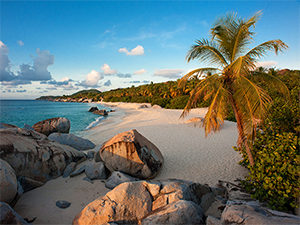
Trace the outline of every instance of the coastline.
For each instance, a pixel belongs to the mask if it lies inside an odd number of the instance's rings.
[[[190,118],[204,116],[206,108],[193,109],[189,115],[183,119],[179,119],[182,110],[174,110],[151,107],[147,108],[140,108],[140,106],[146,104],[130,103],[102,103],[117,110],[113,112],[97,126],[82,132],[81,136],[90,140],[97,144],[93,151],[98,151],[103,143],[120,132],[135,129],[152,142],[159,148],[164,157],[164,165],[161,171],[154,180],[161,180],[173,178],[183,179],[210,185],[215,186],[219,180],[222,180],[234,182],[235,179],[241,178],[247,174],[247,170],[237,163],[242,157],[231,148],[236,142],[237,136],[236,123],[225,121],[223,128],[217,133],[209,135],[206,139],[203,128],[196,127],[191,123],[186,123]],[[82,174],[75,177],[69,178],[59,177],[49,181],[40,187],[25,193],[20,198],[14,208],[21,216],[31,219],[37,217],[35,224],[71,224],[75,216],[90,202],[101,196],[105,195],[110,190],[106,188],[104,182],[100,180],[94,180],[93,183],[83,180],[86,174]],[[58,200],[66,200],[72,203],[68,209],[60,209],[54,204]],[[77,166],[77,168],[90,161],[88,160]]]

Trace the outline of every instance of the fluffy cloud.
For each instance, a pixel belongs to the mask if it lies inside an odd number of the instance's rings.
[[[145,69],[141,69],[136,71],[135,70],[134,75],[138,75],[143,74],[147,72]]]
[[[24,42],[22,40],[18,40],[20,41],[17,41],[18,45],[22,47],[23,45],[24,47]]]
[[[112,81],[108,80],[102,85],[107,86],[111,86],[111,82]]]
[[[117,71],[113,69],[112,70],[108,64],[104,64],[101,68],[103,72],[104,75],[113,75],[117,74]]]
[[[108,64],[103,64],[103,66],[101,68],[103,72],[103,75],[108,76],[116,76],[120,78],[131,78],[132,76],[131,74],[127,73],[123,74],[125,73],[120,73],[116,70],[112,69],[111,68]]]
[[[162,70],[157,70],[154,74],[154,76],[158,76],[172,79],[179,78],[182,76],[183,70],[179,69],[160,69]]]
[[[101,73],[94,70],[91,71],[91,72],[86,75],[86,79],[78,85],[81,85],[79,86],[92,87],[97,87],[98,85],[99,80],[103,79],[104,78]]]
[[[10,61],[8,57],[8,52],[9,52],[7,47],[4,43],[0,41],[0,80],[1,84],[14,86],[22,84],[29,84],[33,81],[40,81],[51,80],[52,78],[51,74],[48,70],[48,66],[54,64],[54,56],[50,54],[50,52],[45,50],[43,51],[37,48],[36,52],[37,56],[33,60],[33,65],[23,64],[19,66],[19,71],[15,73],[11,71],[10,65]]]
[[[142,55],[144,54],[144,50],[143,46],[139,45],[136,46],[136,47],[129,51],[127,48],[120,48],[118,51],[121,53],[125,53],[127,55]]]
[[[277,63],[276,61],[263,61],[255,63],[255,66],[258,67],[272,67],[278,64]]]

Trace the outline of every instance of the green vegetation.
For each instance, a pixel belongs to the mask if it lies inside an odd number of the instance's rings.
[[[204,79],[202,79],[192,91],[188,102],[182,115],[185,116],[195,105],[204,100],[211,100],[209,107],[204,119],[203,124],[206,134],[219,130],[225,119],[228,115],[228,109],[232,108],[237,124],[239,137],[237,143],[239,147],[244,147],[251,166],[254,166],[254,160],[250,149],[251,141],[255,136],[256,127],[264,118],[268,106],[272,99],[260,84],[271,85],[281,91],[283,94],[288,95],[288,89],[279,79],[268,73],[262,73],[259,79],[254,79],[255,73],[253,73],[257,60],[265,55],[267,51],[273,50],[276,54],[288,47],[282,40],[273,40],[265,42],[251,49],[247,49],[253,38],[254,32],[252,31],[258,19],[260,13],[254,14],[254,16],[247,20],[239,18],[234,14],[229,14],[217,21],[211,31],[211,40],[205,39],[197,40],[195,45],[193,45],[187,55],[188,62],[192,60],[198,60],[209,63],[216,67],[203,68],[195,69],[184,76],[181,80],[180,84],[185,85],[190,78],[196,76],[202,76],[203,73],[211,73]]]
[[[86,98],[92,98],[96,96],[100,93],[102,93],[99,90],[95,89],[88,89],[90,90],[85,90],[79,91],[67,97],[70,97],[76,99],[85,97]]]
[[[240,163],[248,168],[250,172],[247,178],[242,183],[247,191],[251,193],[253,197],[260,200],[268,203],[270,207],[280,210],[291,211],[299,204],[297,200],[300,194],[300,167],[299,136],[300,128],[299,119],[300,111],[299,107],[300,77],[300,71],[286,71],[282,73],[270,69],[269,73],[272,72],[287,85],[291,94],[289,102],[275,89],[268,89],[268,92],[274,100],[268,110],[267,117],[262,124],[259,125],[257,134],[251,149],[255,162],[254,166],[250,168],[248,159],[243,148],[235,148],[243,154],[244,158]],[[258,75],[262,73],[258,71]]]

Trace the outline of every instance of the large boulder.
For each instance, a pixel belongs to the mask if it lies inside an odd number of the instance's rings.
[[[11,124],[1,123],[0,124],[0,129],[13,128],[17,128],[17,126]]]
[[[106,167],[111,171],[120,171],[129,174],[129,175],[143,179],[147,179],[155,177],[158,173],[162,167],[163,163],[163,157],[161,153],[157,147],[147,139],[134,129],[134,130],[127,131],[119,134],[115,136],[106,142],[101,148],[99,152],[101,158],[104,162]],[[99,157],[95,156],[95,160],[99,161]]]
[[[14,169],[5,161],[1,159],[0,160],[0,201],[3,202],[9,203],[13,200],[17,193],[17,180]]]
[[[144,225],[170,224],[181,224],[181,225],[185,224],[194,225],[199,224],[203,224],[203,213],[201,207],[191,201],[181,200],[174,202],[163,207],[153,212],[148,216],[142,220],[141,224]]]
[[[58,143],[70,146],[78,150],[84,150],[93,149],[95,146],[96,145],[87,139],[82,138],[72,134],[60,133],[53,133],[48,136],[48,139],[50,139],[50,140],[58,142]]]
[[[69,133],[70,127],[70,122],[67,118],[61,117],[57,117],[55,118],[47,119],[39,122],[33,125],[33,129],[38,132],[44,134],[48,136],[50,134],[55,132],[64,133]]]
[[[235,224],[251,225],[253,224],[258,225],[273,224],[271,225],[280,224],[286,224],[293,225],[299,224],[300,218],[299,216],[297,216],[277,211],[262,207],[259,203],[255,202],[246,202],[239,201],[235,202],[229,202],[224,210],[222,214],[221,219],[222,224]]]
[[[3,202],[0,202],[0,224],[9,224],[22,225],[29,224],[17,213],[7,204]]]
[[[102,109],[100,110],[94,110],[93,113],[99,115],[103,116],[107,116],[108,114],[108,112],[106,110]]]
[[[30,130],[19,128],[0,129],[0,157],[11,165],[17,176],[23,176],[43,183],[50,179],[55,178],[61,175],[68,164],[72,162],[77,162],[86,159],[85,153],[79,151],[71,147],[48,140],[45,135]]]
[[[117,223],[134,224],[142,222],[146,224],[159,224],[163,222],[168,224],[172,224],[177,220],[182,222],[181,224],[189,223],[198,224],[203,222],[203,212],[201,208],[197,203],[201,201],[201,196],[206,192],[206,188],[202,185],[190,182],[179,180],[169,180],[167,181],[138,181],[122,183],[109,192],[103,197],[98,198],[85,207],[74,219],[73,224],[83,225],[96,224],[104,224],[116,222]],[[172,219],[178,213],[176,220]],[[181,220],[177,217],[182,217]]]
[[[93,112],[97,110],[100,110],[96,107],[91,107],[89,110],[89,112]]]
[[[111,222],[116,222],[128,224],[135,223],[147,215],[151,211],[152,203],[152,197],[149,191],[148,191],[146,182],[139,182],[137,183],[131,182],[121,184],[111,191],[107,193],[104,197],[100,197],[89,204],[76,216],[73,222],[74,225],[82,225],[105,224]]]
[[[103,163],[104,162],[97,162],[95,163],[91,163],[87,165],[86,165],[85,169],[85,173],[88,178],[92,180],[95,179],[105,179],[107,178],[107,174],[106,169]]]

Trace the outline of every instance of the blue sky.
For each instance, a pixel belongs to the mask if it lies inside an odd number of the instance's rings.
[[[102,91],[122,87],[147,83],[151,81],[156,82],[175,80],[189,70],[206,65],[199,62],[186,63],[185,56],[188,50],[196,39],[209,37],[209,29],[216,19],[230,12],[237,12],[239,17],[248,18],[261,9],[263,13],[255,29],[256,34],[254,45],[272,39],[280,39],[289,45],[289,49],[278,56],[270,54],[262,60],[261,64],[278,68],[300,69],[300,3],[296,1],[152,1],[50,1],[46,2],[38,1],[0,1],[0,26],[0,66],[6,71],[1,76],[1,98],[12,98],[16,99],[33,98],[43,95],[54,95],[69,94],[79,90],[95,87]],[[17,80],[10,77],[18,76]]]

